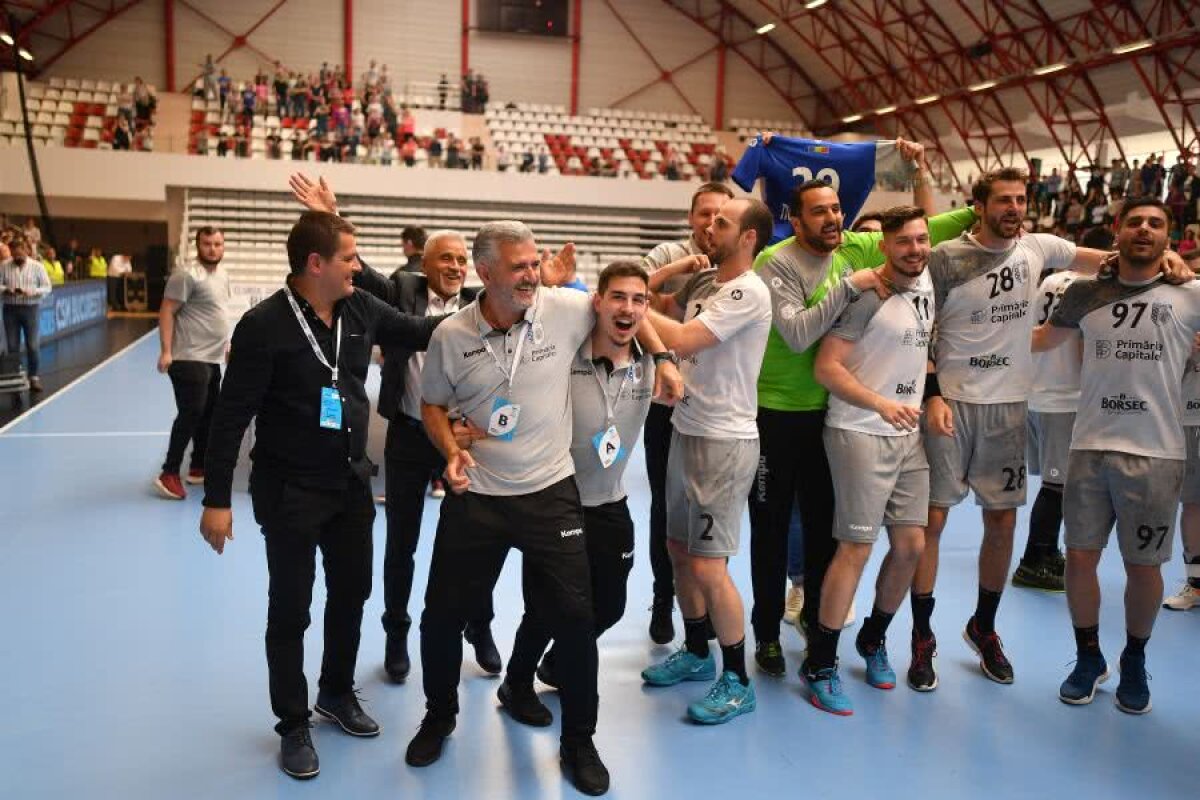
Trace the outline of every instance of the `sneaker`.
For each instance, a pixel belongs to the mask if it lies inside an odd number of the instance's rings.
[[[773,641],[757,642],[755,652],[755,659],[760,669],[769,675],[776,677],[785,676],[786,668],[783,652],[779,640]]]
[[[672,686],[685,681],[710,681],[716,677],[715,660],[711,651],[704,659],[683,648],[671,654],[664,662],[649,667],[642,671],[641,676],[645,683],[654,686]]]
[[[498,689],[497,696],[501,704],[513,719],[523,724],[535,727],[547,727],[553,722],[552,712],[541,702],[531,685],[518,686],[511,683],[506,679]]]
[[[319,774],[319,760],[310,733],[311,723],[306,722],[282,735],[281,742],[280,765],[283,772],[297,779],[311,779]]]
[[[1074,705],[1086,705],[1092,702],[1099,685],[1107,681],[1109,677],[1106,661],[1100,653],[1086,653],[1079,656],[1072,671],[1060,687],[1059,697],[1062,702]]]
[[[313,711],[336,723],[342,730],[351,735],[359,737],[374,737],[380,733],[380,726],[364,712],[359,702],[356,689],[341,696],[330,695],[320,691]]]
[[[1200,603],[1200,589],[1195,588],[1185,579],[1182,585],[1177,592],[1164,600],[1163,607],[1168,609],[1180,611],[1185,611]]]
[[[422,767],[430,765],[439,759],[443,749],[445,740],[455,730],[456,722],[454,717],[438,717],[428,712],[421,723],[418,731],[407,747],[405,758],[407,764],[414,767]]]
[[[843,691],[842,683],[836,666],[820,670],[813,675],[808,674],[807,661],[802,666],[799,673],[806,683],[810,691],[810,700],[813,706],[826,712],[841,716],[849,716],[853,714],[853,708],[850,699]]]
[[[844,628],[849,628],[856,620],[856,602],[852,597],[852,601],[847,613],[844,623]]]
[[[1149,675],[1145,668],[1145,654],[1135,656],[1126,651],[1120,657],[1120,680],[1116,693],[1115,701],[1118,709],[1124,712],[1137,715],[1148,713],[1152,707],[1148,685]]]
[[[868,649],[861,641],[856,641],[857,652],[866,660],[866,679],[868,684],[879,689],[890,690],[895,688],[897,677],[889,661],[885,645],[882,641],[876,645],[873,651]]]
[[[31,376],[29,380],[30,386],[31,391],[36,392],[41,392],[44,388],[39,376]]]
[[[1066,561],[1064,553],[1060,550],[1056,549],[1049,557],[1049,561],[1052,566],[1054,573],[1061,578],[1065,578],[1065,571]]]
[[[914,690],[920,692],[929,692],[935,690],[938,685],[938,678],[936,670],[937,645],[935,636],[931,635],[927,638],[921,637],[917,631],[913,631],[911,642],[912,659],[907,675],[908,685]]]
[[[591,739],[588,738],[577,742],[564,740],[560,745],[560,762],[565,775],[575,788],[585,795],[596,796],[603,795],[609,790],[610,776]]]
[[[1001,640],[996,633],[982,634],[977,630],[974,616],[968,622],[963,634],[964,639],[975,653],[980,656],[980,666],[985,676],[994,681],[1003,684],[1013,684],[1014,676],[1012,666],[1004,654]]]
[[[186,477],[186,482],[191,485],[203,485],[205,478],[205,470],[202,468],[190,468]]]
[[[786,596],[784,613],[782,619],[784,623],[795,626],[804,606],[804,589],[802,584],[792,584]]]
[[[727,722],[740,715],[752,712],[756,709],[756,696],[752,683],[743,685],[737,674],[731,671],[724,671],[703,699],[689,704],[687,711],[688,715],[693,721],[703,724],[721,724]]]
[[[430,485],[430,497],[436,499],[441,499],[445,497],[446,493],[443,481],[439,479],[434,479]]]
[[[1013,586],[1017,587],[1033,589],[1046,592],[1059,593],[1065,592],[1065,582],[1064,575],[1057,571],[1057,564],[1051,559],[1031,564],[1023,560],[1019,564],[1012,577],[1011,582]]]
[[[655,598],[650,609],[652,613],[649,629],[650,638],[657,644],[668,644],[675,638],[675,632],[673,622],[673,613],[674,605],[673,598]]]
[[[168,499],[177,500],[186,500],[187,494],[179,475],[177,474],[163,472],[155,479],[154,484],[160,495]]]

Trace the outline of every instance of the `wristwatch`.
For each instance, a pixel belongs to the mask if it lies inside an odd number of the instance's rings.
[[[656,366],[664,362],[669,362],[678,367],[680,362],[680,360],[674,350],[667,350],[652,354],[653,360]]]

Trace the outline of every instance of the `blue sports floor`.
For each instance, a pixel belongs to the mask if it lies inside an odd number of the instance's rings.
[[[0,669],[8,693],[0,736],[0,798],[453,798],[552,798],[575,795],[557,764],[557,728],[534,730],[515,724],[498,710],[495,679],[487,678],[469,661],[464,665],[460,722],[440,763],[420,771],[405,766],[402,753],[423,712],[419,662],[405,687],[382,680],[381,587],[368,603],[358,670],[359,684],[384,732],[377,740],[355,740],[323,722],[314,731],[323,771],[317,780],[300,784],[278,772],[263,650],[267,580],[263,550],[240,475],[235,504],[235,539],[220,558],[198,536],[199,490],[181,504],[155,498],[150,483],[160,465],[174,408],[168,381],[154,371],[156,340],[150,335],[0,433],[0,607],[4,608]],[[1156,798],[1193,796],[1200,781],[1200,694],[1193,683],[1200,614],[1163,613],[1148,652],[1155,710],[1139,719],[1116,711],[1110,681],[1090,707],[1065,707],[1055,695],[1074,653],[1064,597],[1008,589],[997,624],[1015,666],[1016,684],[1003,687],[984,679],[959,633],[974,604],[979,515],[972,505],[954,510],[946,535],[934,628],[940,635],[940,689],[924,696],[902,686],[888,693],[866,687],[850,635],[843,637],[841,652],[856,714],[839,719],[810,707],[797,676],[802,641],[790,628],[783,631],[789,676],[775,680],[757,673],[758,711],[719,728],[702,728],[685,722],[684,705],[706,689],[700,683],[651,691],[642,687],[639,670],[669,652],[646,637],[650,583],[643,543],[648,500],[640,451],[630,469],[631,507],[639,524],[639,549],[626,619],[602,639],[599,748],[613,774],[613,798],[723,797]],[[1102,645],[1113,669],[1123,640],[1121,563],[1111,549],[1103,561]],[[510,558],[497,593],[497,640],[506,654],[521,611],[516,555]],[[893,659],[899,673],[907,668],[908,607],[892,624]],[[736,581],[749,595],[748,528],[743,527],[743,553],[732,561]],[[319,624],[309,631],[307,653],[313,693],[321,645]],[[417,559],[427,566],[437,507],[432,501]],[[876,557],[857,599],[860,613],[869,609]],[[381,574],[384,528],[382,508],[376,523],[376,575]],[[1170,589],[1183,572],[1177,561],[1166,571]],[[415,598],[423,594],[425,571],[419,567]]]

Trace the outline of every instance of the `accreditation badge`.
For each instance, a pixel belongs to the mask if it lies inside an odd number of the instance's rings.
[[[323,429],[340,430],[342,426],[342,403],[340,394],[335,387],[323,387],[321,392],[319,425]]]
[[[624,456],[619,433],[615,425],[612,425],[607,430],[597,433],[592,440],[603,468],[607,469]]]
[[[513,403],[503,397],[496,397],[489,420],[488,429],[488,434],[500,440],[511,441],[517,427],[521,406]]]

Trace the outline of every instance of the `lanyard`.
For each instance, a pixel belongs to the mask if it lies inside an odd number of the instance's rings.
[[[336,324],[335,339],[335,355],[334,364],[330,365],[328,361],[316,340],[312,331],[289,287],[284,286],[285,293],[301,328],[307,339],[317,359],[322,365],[331,370],[333,387],[337,388],[338,376],[338,363],[340,355],[340,350],[342,326],[342,319],[340,314]]]
[[[626,368],[625,375],[617,392],[615,401],[610,397],[607,391],[607,380],[600,375],[601,371],[600,365],[593,363],[592,368],[593,374],[599,386],[606,410],[606,424],[611,425],[615,418],[615,408],[619,403],[623,392],[633,376],[635,366],[639,364],[640,360],[634,359]]]
[[[524,343],[526,338],[532,336],[533,328],[535,321],[532,313],[527,313],[525,321],[529,323],[529,327],[520,333],[514,352],[511,367],[506,369],[501,360],[496,354],[484,334],[479,334],[484,347],[492,358],[498,371],[504,376],[508,389],[511,394],[520,361]],[[481,313],[477,304],[475,311],[477,329]]]

